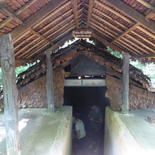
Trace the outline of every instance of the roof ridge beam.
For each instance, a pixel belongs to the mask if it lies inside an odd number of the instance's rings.
[[[150,19],[146,20],[146,17],[141,14],[140,13],[129,6],[122,1],[120,0],[107,0],[105,1],[112,5],[116,8],[118,9],[133,19],[143,25],[150,29],[151,31],[155,32],[155,22],[154,22],[151,20]]]

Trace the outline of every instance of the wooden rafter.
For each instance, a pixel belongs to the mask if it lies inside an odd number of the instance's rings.
[[[102,3],[96,0],[95,0],[95,4],[96,3],[104,8],[109,11],[116,15],[125,21],[131,24],[133,24],[133,22],[129,19],[118,12],[109,7]]]
[[[4,27],[5,25],[9,23],[12,19],[16,20],[19,24],[22,24],[22,22],[19,17],[18,17],[14,14],[10,12],[10,11],[5,8],[5,5],[1,3],[0,6],[0,10],[7,14],[8,16],[5,20],[0,23],[0,28]]]
[[[0,29],[4,27],[6,25],[11,21],[12,21],[13,17],[11,16],[10,16],[4,20],[0,23]]]
[[[124,1],[118,0],[106,0],[107,2],[111,4],[119,10],[121,11],[136,21],[147,27],[154,32],[155,32],[155,28],[154,23],[152,20],[148,19],[148,21],[146,21],[145,16],[144,16],[140,13],[123,2]]]
[[[42,39],[49,44],[53,44],[51,42],[41,35],[37,32],[35,31],[31,28],[30,27],[30,32],[31,32],[37,36],[38,37]]]
[[[94,14],[93,13],[93,17],[94,17],[100,21],[101,21],[107,25],[109,25],[107,26],[112,28],[114,28],[112,29],[119,31],[117,32],[121,32],[123,31],[112,24],[98,16]]]
[[[78,10],[77,5],[78,7],[77,0],[71,0],[72,3],[73,13],[75,21],[75,24],[76,28],[79,28],[78,17]]]
[[[65,2],[62,0],[52,0],[52,1],[48,3],[49,4],[45,6],[36,13],[23,22],[22,24],[13,30],[11,34],[12,34],[12,38],[14,39],[16,38],[26,31],[28,31],[26,30],[33,26],[40,21],[42,21],[43,18],[52,12],[57,8],[61,8],[61,5]]]
[[[118,40],[123,37],[127,34],[132,31],[138,27],[139,23],[137,23],[129,29],[123,33],[118,37],[111,42],[112,43],[116,42]]]
[[[99,11],[99,10],[94,8],[94,12],[98,13],[98,14],[102,15],[108,19],[112,21],[121,27],[125,29],[127,29],[127,27],[114,19],[103,12]]]
[[[133,41],[131,42],[135,42],[133,43],[137,45],[137,43],[143,48],[144,48],[152,52],[154,52],[154,49],[150,48],[150,47],[145,45],[145,44],[131,36],[132,35],[127,34],[125,35]]]
[[[35,61],[39,58],[45,55],[46,50],[47,50],[51,49],[49,50],[53,51],[59,47],[63,45],[61,44],[63,44],[68,40],[69,40],[73,37],[71,32],[70,32],[58,42],[54,44],[54,45],[49,47],[45,50],[43,50],[36,54],[35,57],[33,57],[32,61],[34,62]]]
[[[139,38],[140,38],[146,42],[154,47],[155,47],[155,44],[147,39],[143,37],[137,33],[133,31],[132,30],[132,34],[133,34]]]
[[[89,28],[90,22],[92,15],[94,5],[94,1],[96,0],[89,0],[89,6],[88,13],[87,24],[87,28]]]
[[[142,54],[139,49],[135,48],[135,46],[131,44],[131,43],[128,39],[124,38],[119,39],[121,40],[117,40],[116,44],[117,43],[122,45],[123,43],[124,48],[128,49],[128,51],[131,51],[131,49],[133,53],[137,55],[138,54]],[[131,47],[131,45],[132,45],[132,46]]]
[[[127,43],[120,39],[117,43],[118,48],[119,47],[123,47],[121,48],[126,50],[122,50],[124,51],[129,50],[127,51],[131,51],[132,48],[132,53],[135,53],[133,54],[138,55],[139,52],[141,54],[138,49],[137,51],[135,48],[133,48]],[[130,54],[131,54],[131,53],[130,52]]]
[[[93,33],[93,37],[102,42],[107,46],[111,47],[110,48],[119,52],[122,52],[124,50],[112,44],[102,37],[98,35],[95,33]]]
[[[153,6],[145,0],[137,0],[137,1],[145,6],[150,9],[155,10],[155,7]]]
[[[115,37],[113,33],[109,31],[107,27],[104,27],[103,29],[103,25],[98,22],[96,22],[93,18],[91,24],[91,25],[95,27],[96,27],[97,30],[101,30],[99,31],[105,34],[103,35],[106,35],[108,37],[112,36],[114,38]]]
[[[24,5],[16,11],[15,12],[16,15],[18,15],[22,13],[24,11],[29,7],[34,4],[37,0],[31,0],[29,1]]]
[[[136,44],[134,43],[136,42],[131,41],[128,39],[124,37],[122,38],[121,38],[124,42],[125,44],[125,42],[130,44],[132,46],[130,47],[131,49],[136,51],[137,48],[137,53],[140,53],[139,50],[145,52],[143,53],[148,53],[146,54],[150,53],[146,50],[145,50],[141,47]],[[135,48],[136,48],[136,49],[135,50]]]

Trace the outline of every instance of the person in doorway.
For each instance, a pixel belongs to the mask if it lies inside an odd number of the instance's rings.
[[[85,127],[83,121],[75,117],[73,117],[73,126],[74,124],[73,138],[75,141],[77,148],[78,155],[82,155],[83,153],[82,154],[83,150],[85,141],[86,132]]]
[[[99,107],[97,106],[99,105],[93,105],[91,108],[91,109],[88,116],[90,121],[90,125],[89,123],[90,127],[89,126],[90,133],[90,137],[92,137],[90,141],[90,143],[89,147],[91,148],[93,147],[95,152],[97,152],[99,148],[102,136],[101,137],[102,133],[103,119],[103,115]]]

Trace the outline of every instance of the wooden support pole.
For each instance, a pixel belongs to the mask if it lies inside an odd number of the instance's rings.
[[[53,112],[54,110],[54,92],[53,77],[53,70],[51,60],[51,54],[49,49],[46,53],[46,58],[47,62],[45,63],[47,63],[46,78],[46,83],[47,99],[47,103],[48,111]]]
[[[12,39],[10,34],[7,34],[0,37],[0,48],[1,58],[2,78],[3,84],[4,104],[4,110],[5,118],[6,138],[6,142],[7,154],[10,155],[19,155],[20,153],[20,143],[19,139],[18,122],[18,116],[17,97],[17,88],[16,83],[15,68],[14,51]]]
[[[122,113],[128,113],[129,107],[129,61],[130,55],[127,53],[123,52],[122,55],[123,53],[123,68],[122,83],[122,108],[121,106],[122,110]]]

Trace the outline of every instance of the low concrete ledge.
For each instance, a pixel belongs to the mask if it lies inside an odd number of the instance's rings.
[[[69,106],[65,106],[61,108],[57,108],[54,113],[49,113],[48,114],[47,109],[27,109],[19,110],[19,115],[20,119],[19,124],[19,130],[21,130],[20,134],[21,142],[21,154],[24,155],[71,155],[72,153],[72,149],[71,151],[72,145],[71,135],[72,123],[72,107]],[[0,155],[4,155],[6,154],[5,145],[5,140],[3,139],[0,143]]]
[[[125,115],[118,112],[116,112],[112,111],[109,107],[107,109],[106,107],[105,127],[104,147],[104,154],[107,155],[134,155],[138,154],[143,155],[154,155],[155,153],[155,128],[154,128],[146,121],[135,112],[132,111],[131,113]]]

